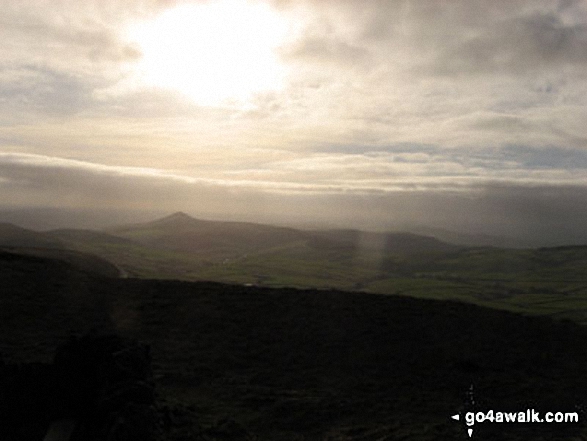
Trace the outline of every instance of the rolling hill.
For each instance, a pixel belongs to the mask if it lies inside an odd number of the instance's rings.
[[[24,255],[32,257],[49,258],[68,263],[80,270],[106,277],[119,277],[120,271],[118,267],[112,263],[92,253],[78,251],[69,247],[67,243],[50,233],[38,232],[26,229],[7,223],[0,223],[0,250],[11,255]]]
[[[512,249],[488,247],[464,247],[443,242],[431,237],[404,233],[378,233],[353,230],[304,231],[287,228],[236,222],[219,222],[195,219],[183,213],[177,213],[154,221],[117,227],[104,231],[62,229],[39,233],[4,224],[5,243],[46,244],[49,248],[37,246],[27,248],[43,255],[77,263],[79,267],[106,275],[148,279],[175,279],[189,281],[212,281],[269,287],[293,287],[311,289],[334,289],[445,300],[457,300],[517,312],[572,319],[587,324],[587,247],[577,246],[534,249]]]
[[[359,252],[363,250],[370,252],[378,252],[387,255],[406,255],[427,254],[444,253],[453,252],[463,247],[443,242],[430,236],[418,235],[410,233],[394,233],[390,232],[384,233],[366,232],[358,230],[351,230],[339,229],[341,230],[313,231],[309,234],[311,243],[316,248],[333,249],[337,249],[341,251],[352,250]]]
[[[242,254],[287,245],[308,239],[304,233],[295,229],[240,222],[225,222],[201,220],[193,218],[182,212],[178,212],[166,217],[150,222],[111,228],[106,231],[112,234],[132,240],[146,246],[207,256],[207,258],[220,258],[237,256]]]
[[[61,249],[65,247],[63,243],[59,240],[46,233],[29,230],[9,223],[0,223],[0,246],[5,247],[29,247],[42,248]]]
[[[230,255],[261,251],[307,243],[315,248],[340,250],[365,248],[369,250],[381,250],[386,253],[401,254],[412,254],[454,251],[457,247],[430,237],[407,233],[377,233],[352,230],[303,231],[289,228],[242,222],[228,222],[201,220],[193,218],[181,211],[151,222],[115,227],[106,230],[111,234],[129,239],[147,246],[206,255]]]
[[[107,233],[123,237],[151,250],[153,259],[160,260],[157,256],[164,252],[167,259],[175,255],[173,273],[175,277],[188,280],[213,280],[236,283],[249,283],[267,286],[332,287],[351,289],[361,286],[366,279],[376,278],[382,262],[391,256],[402,259],[407,256],[437,256],[455,252],[461,248],[433,238],[406,233],[377,233],[352,230],[304,231],[294,229],[249,223],[208,221],[195,219],[183,213],[176,213],[170,216],[150,222],[123,226],[109,229]]]

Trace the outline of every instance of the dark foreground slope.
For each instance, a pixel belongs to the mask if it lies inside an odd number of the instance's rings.
[[[112,331],[150,344],[164,435],[167,439],[219,440],[224,439],[290,440],[444,440],[467,439],[465,426],[450,419],[452,414],[471,410],[524,411],[529,407],[543,412],[577,411],[581,422],[587,417],[581,410],[587,403],[587,330],[571,323],[531,318],[459,303],[343,292],[256,288],[207,283],[98,278],[57,261],[27,256],[0,259],[0,350],[6,362],[49,361],[56,347],[74,333]],[[586,439],[584,423],[543,425],[487,424],[474,426],[474,439],[527,440]]]

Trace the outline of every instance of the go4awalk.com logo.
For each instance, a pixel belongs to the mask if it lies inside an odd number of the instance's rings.
[[[473,427],[475,424],[488,423],[579,423],[579,414],[576,412],[547,412],[543,414],[533,409],[526,409],[525,411],[513,412],[503,412],[491,410],[484,412],[480,411],[476,412],[466,412],[464,415],[464,422],[468,427],[467,432],[470,438],[473,436]],[[451,416],[452,420],[460,421],[462,415],[456,414]]]

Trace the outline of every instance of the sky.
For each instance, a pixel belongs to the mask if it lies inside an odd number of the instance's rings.
[[[502,235],[530,239],[539,244],[587,243],[587,0],[440,0],[436,1],[394,0],[189,0],[0,0],[0,205],[7,207],[34,207],[184,211],[196,217],[385,230],[430,227],[475,234]]]

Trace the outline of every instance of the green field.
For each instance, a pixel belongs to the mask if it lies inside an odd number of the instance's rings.
[[[511,311],[572,319],[584,325],[587,321],[587,247],[538,250],[467,249],[448,254],[398,256],[391,254],[381,257],[345,250],[319,250],[303,242],[230,259],[206,260],[194,254],[136,246],[121,248],[82,248],[115,263],[134,277],[189,280],[194,281],[203,280],[271,287],[289,287],[345,290],[446,300],[453,299]]]
[[[307,231],[244,223],[203,221],[179,213],[156,221],[111,229],[107,233],[87,230],[57,230],[43,234],[14,228],[5,228],[11,233],[7,240],[12,244],[17,234],[28,245],[36,242],[58,244],[65,249],[96,256],[114,265],[123,277],[147,279],[169,279],[189,281],[211,281],[265,287],[287,287],[342,290],[445,300],[457,300],[505,310],[572,320],[582,324],[587,323],[587,246],[574,246],[533,249],[513,249],[482,247],[465,247],[448,244],[433,238],[402,233],[369,233],[353,230]]]

